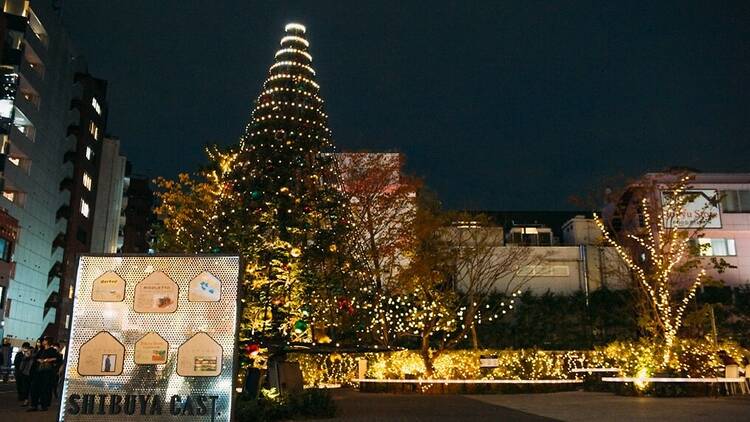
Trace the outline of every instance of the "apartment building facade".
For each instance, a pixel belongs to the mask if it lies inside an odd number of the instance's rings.
[[[85,252],[114,252],[120,215],[124,162],[119,150],[119,140],[105,139],[107,116],[107,82],[88,74],[86,61],[78,55],[63,26],[57,9],[51,1],[4,0],[0,23],[1,46],[0,57],[0,201],[0,245],[0,307],[2,311],[2,335],[17,345],[46,334],[65,341],[69,328],[78,255]]]

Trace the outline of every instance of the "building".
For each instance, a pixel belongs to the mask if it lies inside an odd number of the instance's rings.
[[[122,185],[123,159],[119,154],[119,141],[104,140],[107,116],[106,82],[88,74],[86,62],[75,52],[52,1],[5,0],[0,18],[0,117],[0,224],[0,234],[5,254],[0,262],[0,280],[4,333],[16,346],[45,334],[65,340],[68,332],[78,255],[85,252],[111,250],[119,215],[110,209],[110,192]]]
[[[102,153],[106,128],[108,106],[106,97],[107,91],[107,81],[96,78],[84,71],[78,71],[73,76],[73,89],[69,114],[73,120],[67,128],[67,135],[73,142],[72,148],[65,152],[64,161],[73,163],[73,171],[71,177],[64,178],[60,185],[60,189],[69,191],[70,197],[65,234],[60,234],[64,249],[59,292],[56,296],[56,301],[49,301],[48,306],[56,308],[56,318],[54,326],[47,329],[44,333],[58,339],[66,339],[68,335],[79,255],[92,251],[92,238],[95,232],[94,221],[99,213],[100,218],[108,215],[108,204],[104,204],[98,213],[97,200],[100,168],[103,164]]]
[[[750,282],[750,173],[698,173],[691,173],[692,179],[686,192],[691,198],[682,211],[679,221],[674,222],[678,228],[702,233],[697,240],[702,256],[723,260],[734,266],[720,273],[709,270],[709,275],[730,287],[747,286]],[[685,173],[679,172],[646,173],[641,180],[644,187],[636,185],[629,188],[618,203],[611,204],[602,211],[605,218],[610,218],[612,227],[616,230],[622,230],[641,223],[641,218],[636,199],[644,195],[655,195],[654,200],[663,204],[667,195],[665,191]],[[702,213],[706,218],[699,218]]]
[[[61,188],[61,183],[73,176],[73,163],[63,161],[66,152],[74,148],[74,140],[66,134],[68,126],[76,120],[69,112],[73,88],[73,76],[78,65],[71,43],[51,2],[36,1],[4,0],[2,18],[4,22],[1,71],[2,95],[0,102],[0,135],[4,158],[3,187],[0,207],[18,222],[18,236],[12,248],[14,271],[9,282],[5,302],[4,334],[15,343],[36,339],[56,318],[55,305],[60,285],[67,220],[71,212],[69,191]]]
[[[378,288],[387,287],[397,279],[401,268],[405,267],[409,261],[403,252],[405,231],[411,230],[416,208],[416,192],[415,185],[408,182],[402,174],[404,159],[403,155],[398,153],[379,153],[353,152],[333,154],[338,170],[339,186],[349,197],[353,231],[353,238],[357,240],[357,247],[369,276]]]
[[[122,251],[124,253],[148,253],[153,252],[152,247],[154,239],[153,227],[155,222],[153,210],[154,202],[154,196],[150,184],[150,178],[142,176],[130,176],[126,195],[125,220]]]
[[[15,264],[12,260],[13,252],[13,246],[16,242],[18,229],[18,221],[12,217],[4,210],[0,209],[0,339],[4,337],[4,330],[6,313],[10,310],[6,305],[6,297],[10,281],[14,277],[15,271]]]
[[[124,222],[123,207],[126,177],[127,160],[120,152],[120,139],[112,137],[104,137],[101,147],[96,200],[96,211],[94,216],[90,251],[94,253],[116,253],[122,244],[117,242],[120,237],[121,226]]]
[[[553,293],[566,294],[581,292],[587,295],[594,290],[602,288],[622,289],[628,281],[627,271],[614,249],[603,245],[601,241],[601,235],[591,219],[587,219],[578,212],[538,211],[496,211],[492,212],[468,212],[473,215],[480,214],[487,216],[488,226],[483,226],[464,221],[457,225],[453,229],[486,231],[487,235],[473,237],[487,239],[495,243],[494,260],[499,260],[508,254],[507,248],[525,247],[532,259],[521,262],[515,272],[495,281],[495,291],[506,292],[509,286],[515,286],[511,290],[530,291],[535,294]]]

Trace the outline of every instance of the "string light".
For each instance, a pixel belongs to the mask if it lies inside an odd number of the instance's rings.
[[[291,42],[298,42],[302,44],[306,47],[310,47],[308,41],[303,38],[298,36],[288,35],[289,36],[284,36],[281,40],[280,44],[283,45],[284,43]]]
[[[697,289],[706,277],[706,270],[701,267],[687,284],[686,292],[681,300],[674,301],[675,291],[684,286],[676,286],[677,280],[676,267],[685,263],[688,258],[689,246],[699,231],[690,233],[674,224],[678,220],[689,200],[689,196],[685,194],[690,177],[685,175],[670,189],[672,193],[666,202],[660,207],[654,203],[656,195],[644,196],[640,202],[640,210],[643,217],[643,227],[640,233],[626,233],[626,238],[645,250],[645,259],[643,264],[637,263],[633,257],[638,253],[616,241],[601,219],[594,213],[594,219],[606,242],[613,247],[621,259],[633,273],[638,283],[646,293],[658,319],[666,346],[663,356],[663,362],[671,362],[671,351],[683,322],[683,315],[689,303],[695,296]]]
[[[306,32],[306,28],[304,25],[297,23],[290,23],[285,26],[285,31],[288,32],[295,30],[304,33]]]
[[[281,55],[286,54],[296,54],[301,55],[308,59],[308,61],[312,62],[312,56],[308,53],[303,50],[298,49],[294,48],[284,48],[279,50],[278,50],[275,55],[276,59],[277,58]]]

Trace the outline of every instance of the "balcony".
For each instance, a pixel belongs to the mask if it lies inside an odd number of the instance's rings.
[[[72,135],[77,137],[80,133],[80,126],[77,124],[72,124],[67,127],[66,136],[70,136]]]
[[[44,65],[39,62],[30,62],[26,56],[21,61],[20,72],[29,82],[33,86],[37,89],[43,85],[45,70]]]
[[[24,37],[24,41],[33,48],[36,55],[43,61],[47,58],[47,44],[45,41],[46,35],[38,35],[31,30],[26,32]]]
[[[77,152],[78,151],[73,150],[69,150],[64,153],[63,160],[63,164],[70,162],[70,163],[74,163]]]
[[[17,126],[13,125],[11,129],[9,138],[13,147],[21,152],[24,156],[30,156],[35,149],[33,145],[34,139],[29,138],[25,133],[20,130]]]
[[[65,177],[60,183],[59,186],[59,190],[62,191],[66,190],[71,191],[72,191],[73,185],[73,179],[69,177]]]
[[[54,254],[54,252],[57,248],[61,248],[61,249],[65,247],[66,239],[66,234],[62,232],[60,232],[55,238],[52,243],[52,252],[50,253]]]
[[[28,22],[28,18],[23,16],[14,14],[6,10],[5,17],[4,15],[5,22],[7,29],[16,31],[21,32],[25,32]]]
[[[70,220],[71,210],[71,209],[69,205],[65,204],[58,208],[58,209],[56,213],[56,220],[59,220],[63,218]]]
[[[63,270],[63,266],[61,262],[60,261],[56,261],[53,265],[48,274],[48,280],[47,284],[48,286],[53,282],[55,278],[61,279],[62,277]]]
[[[50,309],[57,309],[59,302],[59,296],[58,292],[54,291],[52,292],[51,292],[44,306],[44,316],[46,317]]]

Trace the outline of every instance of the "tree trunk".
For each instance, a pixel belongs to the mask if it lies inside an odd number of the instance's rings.
[[[425,369],[425,378],[431,378],[434,372],[434,368],[433,361],[436,356],[431,356],[430,351],[429,335],[422,337],[421,350],[421,355]]]
[[[471,334],[472,346],[475,351],[479,349],[479,345],[477,332],[475,323],[474,325],[473,323],[471,326]]]

